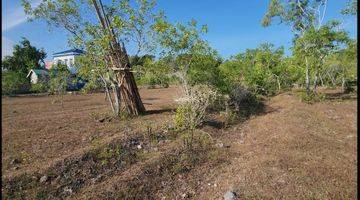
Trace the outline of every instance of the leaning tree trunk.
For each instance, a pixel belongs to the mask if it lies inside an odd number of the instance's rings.
[[[113,30],[110,25],[110,22],[104,10],[102,5],[101,0],[99,0],[100,6],[98,5],[97,0],[92,0],[95,10],[104,32],[109,32],[111,40],[109,43],[108,53],[105,57],[105,59],[109,69],[114,71],[116,78],[117,83],[117,87],[114,87],[116,94],[122,98],[117,99],[122,102],[119,103],[120,107],[123,102],[123,106],[130,115],[138,115],[141,113],[145,112],[145,108],[140,97],[136,83],[133,75],[131,71],[131,68],[129,60],[124,44],[120,44],[117,40]]]

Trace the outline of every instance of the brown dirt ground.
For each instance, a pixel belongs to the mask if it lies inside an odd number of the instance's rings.
[[[98,123],[91,117],[91,113],[102,113],[109,112],[109,106],[102,93],[83,95],[65,95],[63,108],[60,103],[53,103],[55,96],[31,96],[27,95],[16,97],[2,97],[2,161],[3,165],[2,170],[3,177],[11,176],[22,173],[41,169],[45,169],[56,162],[75,153],[82,153],[90,144],[91,138],[96,136],[106,140],[114,139],[114,137],[122,137],[126,131],[136,131],[136,129],[143,128],[145,123],[154,123],[161,122],[168,119],[174,104],[173,100],[179,92],[174,86],[166,89],[140,89],[143,102],[147,110],[152,113],[133,120],[125,121],[115,121],[103,123]],[[25,162],[20,163],[19,169],[15,170],[9,163],[15,158],[25,158]]]
[[[73,199],[101,199],[111,194],[116,196],[118,190],[131,186],[148,195],[146,199],[183,199],[182,195],[192,199],[221,199],[226,191],[233,190],[240,199],[357,199],[357,98],[328,100],[310,105],[301,102],[294,92],[287,92],[276,96],[266,101],[266,111],[245,121],[226,128],[218,128],[207,125],[201,129],[210,134],[215,141],[230,145],[223,153],[221,162],[204,162],[187,172],[168,176],[154,171],[171,155],[171,148],[182,144],[176,140],[159,147],[157,152],[149,154],[147,159],[142,160],[123,171],[116,172],[98,183],[87,186],[67,197]],[[3,178],[15,177],[26,172],[43,171],[65,158],[83,153],[89,150],[91,143],[89,138],[96,136],[104,143],[124,137],[131,132],[144,132],[146,124],[151,123],[156,126],[166,123],[171,117],[174,101],[178,91],[174,86],[167,89],[141,89],[140,92],[146,108],[152,113],[127,121],[96,122],[90,116],[90,112],[105,112],[108,108],[103,94],[79,95],[66,95],[63,109],[60,104],[51,104],[52,96],[28,97],[3,97],[2,102],[2,167]],[[15,158],[23,158],[16,170],[9,162]],[[330,94],[337,91],[326,91]]]

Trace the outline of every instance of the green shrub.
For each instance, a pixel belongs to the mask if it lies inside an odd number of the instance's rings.
[[[26,78],[26,74],[21,73],[21,72],[8,71],[6,72],[2,72],[2,94],[11,95],[11,94],[24,93],[28,92],[30,88],[30,83],[28,79]]]
[[[31,87],[30,91],[37,93],[47,92],[49,88],[49,85],[46,83],[35,83],[37,84],[32,84]]]
[[[299,94],[298,95],[302,102],[307,102],[305,103],[311,104],[316,102],[320,102],[325,100],[326,99],[326,95],[323,93],[318,93],[316,94],[312,92],[311,91],[309,95],[307,95],[306,91],[301,91],[297,93]]]

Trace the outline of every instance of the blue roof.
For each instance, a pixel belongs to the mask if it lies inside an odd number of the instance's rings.
[[[61,51],[63,52],[58,52],[53,54],[54,57],[68,55],[77,55],[85,53],[83,50],[77,49],[69,49],[71,50]]]

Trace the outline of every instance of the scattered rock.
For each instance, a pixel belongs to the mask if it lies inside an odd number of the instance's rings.
[[[102,175],[100,175],[96,176],[96,177],[91,179],[92,182],[94,183],[98,182],[102,179]]]
[[[137,144],[137,149],[142,149],[142,145],[140,143],[138,146]]]
[[[219,148],[230,148],[230,145],[228,144],[220,143],[216,143],[216,146]]]
[[[48,181],[48,176],[45,175],[40,178],[40,183],[46,183],[44,182]]]
[[[230,191],[226,192],[224,196],[224,200],[236,200],[236,194],[234,192]]]
[[[224,144],[222,143],[216,143],[216,147],[223,148],[224,146]]]
[[[159,148],[155,147],[154,146],[153,151],[158,151],[158,149]]]
[[[17,166],[16,166],[12,169],[17,170],[20,168]]]
[[[64,188],[64,192],[66,193],[70,193],[70,194],[74,191],[68,186]]]
[[[189,194],[188,193],[184,193],[180,196],[185,199],[185,198],[189,198]]]
[[[11,160],[10,164],[13,165],[19,164],[22,162],[18,159],[16,158],[12,160]]]

